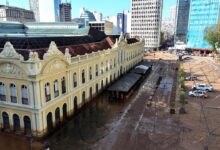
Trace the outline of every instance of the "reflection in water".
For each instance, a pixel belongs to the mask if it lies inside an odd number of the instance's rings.
[[[91,102],[76,115],[73,120],[69,121],[63,128],[57,131],[46,140],[50,143],[52,150],[70,150],[74,149],[74,150],[78,149],[82,150],[87,149],[93,144],[94,144],[108,133],[108,124],[110,124],[117,117],[125,105],[125,104],[117,102],[111,102],[108,100],[108,96],[106,93],[101,95],[97,98]]]

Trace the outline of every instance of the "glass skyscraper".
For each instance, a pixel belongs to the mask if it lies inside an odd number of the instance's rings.
[[[211,48],[211,47],[204,39],[204,32],[205,28],[213,25],[217,25],[219,21],[219,10],[220,0],[191,0],[190,9],[189,19],[188,28],[188,33],[187,38],[188,42],[187,43],[187,47],[192,48]]]
[[[187,36],[188,24],[189,16],[190,4],[190,0],[177,0],[177,7],[176,24],[175,41],[181,41],[186,43]]]
[[[60,13],[59,12],[60,8],[61,0],[54,0],[54,6],[55,16],[55,20],[56,22],[60,21],[60,15],[59,17]]]

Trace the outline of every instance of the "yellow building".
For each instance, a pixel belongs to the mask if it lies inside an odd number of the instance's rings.
[[[48,50],[16,50],[10,42],[6,42],[4,48],[0,54],[0,127],[6,131],[26,132],[25,133],[40,137],[44,135],[69,116],[73,115],[75,110],[81,107],[95,96],[106,87],[106,85],[112,82],[121,75],[129,70],[143,59],[144,44],[143,40],[139,41],[130,42],[122,35],[114,42],[109,38],[104,40],[112,43],[111,48],[105,49],[98,43],[90,43],[89,48],[99,45],[101,50],[82,53],[79,49],[80,55],[76,55],[76,46],[69,49],[64,46],[58,48],[55,42],[52,41],[49,46]],[[28,51],[28,56],[24,55]]]

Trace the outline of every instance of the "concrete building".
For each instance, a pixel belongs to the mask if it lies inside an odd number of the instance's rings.
[[[59,17],[60,15],[60,21],[63,22],[70,22],[72,18],[71,17],[71,3],[61,3],[60,6],[60,11],[59,11],[60,13]]]
[[[123,30],[125,30],[124,26],[125,28],[125,17],[124,13],[118,13],[117,16],[117,22],[118,34],[126,32]]]
[[[176,19],[176,6],[171,6],[170,9],[170,14],[169,18],[166,18],[163,20],[162,21],[161,31],[164,32],[169,35],[174,35],[175,31]]]
[[[108,35],[112,35],[113,33],[113,23],[108,21],[93,21],[89,22],[89,24],[90,28],[97,29],[99,31],[103,32]]]
[[[103,16],[102,13],[101,13],[94,11],[93,14],[97,22],[98,21],[102,21]]]
[[[93,33],[95,34],[82,37],[57,37],[50,38],[46,37],[30,38],[0,38],[0,126],[3,131],[11,131],[18,134],[26,134],[41,137],[52,131],[57,127],[77,110],[82,107],[92,99],[106,87],[141,61],[143,58],[144,42],[131,39],[125,39],[122,34],[117,40],[113,37],[102,37],[98,40],[92,37],[99,37],[99,33]]]
[[[175,32],[175,36],[174,40],[177,41],[181,41],[185,43],[187,42],[187,36],[188,26],[189,16],[190,4],[190,0],[178,0],[177,3],[177,11],[176,9],[177,13],[176,17]]]
[[[117,16],[116,15],[114,16],[108,16],[106,19],[106,21],[108,21],[113,23],[113,30],[112,34],[117,35],[121,34],[120,33],[118,30],[118,28],[117,23],[118,25],[117,20]]]
[[[124,10],[124,18],[125,16],[124,20],[125,18],[124,23],[124,33],[130,35],[131,33],[131,12],[128,10]]]
[[[209,27],[213,25],[217,25],[219,22],[219,18],[220,12],[219,14],[220,4],[220,0],[191,0],[190,7],[189,19],[188,26],[187,43],[187,47],[190,48],[206,49],[211,47],[204,39],[204,31],[206,27]]]
[[[54,22],[59,21],[59,10],[60,0],[29,0],[30,5],[30,9],[34,12],[36,21],[39,22]]]
[[[34,22],[35,20],[33,11],[28,10],[16,7],[1,5],[0,6],[0,21],[8,21],[19,22],[23,23],[26,22]]]
[[[118,13],[117,16],[109,16],[105,19],[108,21],[113,23],[113,34],[120,35],[122,33],[126,34],[130,34],[131,32],[131,12],[127,10],[126,10],[122,13]]]
[[[92,21],[96,21],[94,14],[90,11],[85,9],[86,8],[81,8],[80,11],[80,18],[84,19],[85,23],[84,24],[85,26],[89,26],[89,22]]]
[[[144,38],[145,40],[145,46],[147,49],[158,48],[160,45],[160,34],[161,30],[162,12],[163,0],[132,0],[132,10],[131,29],[131,36],[133,37],[137,37]]]

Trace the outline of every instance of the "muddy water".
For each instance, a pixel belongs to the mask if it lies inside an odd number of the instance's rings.
[[[54,150],[83,150],[90,149],[91,146],[101,139],[107,135],[110,129],[111,123],[112,123],[116,120],[118,120],[120,115],[125,107],[129,102],[130,101],[120,102],[116,102],[110,101],[109,102],[107,93],[104,93],[98,97],[87,105],[84,109],[79,112],[77,116],[75,116],[73,120],[69,121],[65,126],[57,131],[46,139],[45,142],[46,142],[50,143],[51,149]]]

